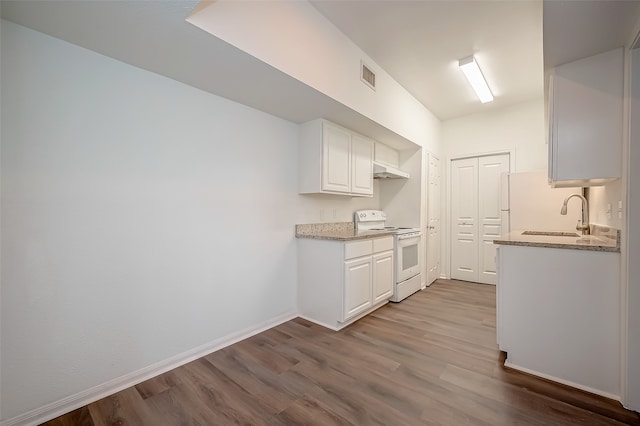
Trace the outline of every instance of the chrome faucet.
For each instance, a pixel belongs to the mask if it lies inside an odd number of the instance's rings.
[[[570,195],[566,197],[563,203],[560,213],[562,215],[567,215],[567,204],[569,200],[573,197],[579,197],[582,201],[582,217],[576,226],[576,230],[582,231],[582,235],[590,235],[589,216],[588,203],[587,199],[583,196],[579,194],[575,193]]]

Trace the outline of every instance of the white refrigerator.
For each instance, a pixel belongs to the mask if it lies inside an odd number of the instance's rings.
[[[582,188],[578,187],[572,188],[551,188],[547,182],[547,170],[525,172],[505,173],[501,175],[501,220],[503,233],[528,230],[537,231],[575,231],[576,223],[581,217],[581,202],[577,197],[569,201],[567,215],[561,215],[560,211],[565,198],[574,193],[582,194]]]

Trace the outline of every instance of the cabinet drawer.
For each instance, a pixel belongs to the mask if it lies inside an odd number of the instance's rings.
[[[383,251],[392,250],[393,248],[393,237],[387,237],[385,238],[381,238],[373,240],[373,253],[378,253]]]
[[[373,240],[364,240],[362,241],[358,241],[345,243],[345,259],[349,259],[364,256],[371,255],[373,252]]]

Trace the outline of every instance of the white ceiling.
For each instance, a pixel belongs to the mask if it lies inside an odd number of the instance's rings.
[[[544,4],[544,63],[545,69],[586,57],[625,45],[629,46],[639,28],[635,28],[640,16],[640,0],[577,1],[546,0]]]
[[[438,117],[443,120],[543,97],[543,1],[497,1],[313,0],[312,4]],[[88,1],[15,1],[1,0],[3,18],[142,68],[298,123],[322,116],[401,149],[413,146],[409,142],[363,116],[186,22],[185,18],[197,4],[197,0],[133,1]],[[546,67],[622,45],[637,19],[640,1],[572,1],[550,0],[544,3],[544,62]],[[496,97],[495,102],[480,104],[457,68],[457,60],[471,54],[475,55]]]
[[[312,4],[376,62],[440,119],[444,120],[490,109],[503,107],[543,96],[542,1],[427,1],[385,0],[370,1],[354,0],[311,0]],[[458,60],[474,54],[495,97],[493,103],[481,104],[457,67]]]

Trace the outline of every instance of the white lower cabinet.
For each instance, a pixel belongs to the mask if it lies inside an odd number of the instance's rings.
[[[343,302],[343,314],[341,320],[345,321],[369,309],[372,305],[372,285],[371,287],[373,267],[372,256],[346,261],[344,265],[345,270]]]
[[[387,251],[373,255],[373,304],[388,300],[393,294],[394,277],[393,262],[394,264],[393,251]]]
[[[298,304],[300,316],[334,330],[340,329],[386,303],[393,294],[394,277],[393,268],[393,237],[378,238],[344,242],[332,240],[308,239],[298,238]]]
[[[619,253],[537,247],[501,245],[498,252],[499,271],[497,294],[497,335],[499,348],[507,353],[506,366],[517,369],[610,398],[620,399],[620,322]]]

